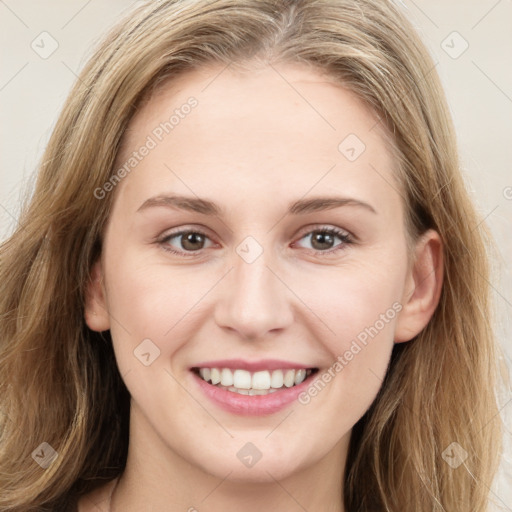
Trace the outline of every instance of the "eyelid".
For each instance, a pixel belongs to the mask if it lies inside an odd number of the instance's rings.
[[[302,238],[302,237],[315,231],[337,231],[344,234],[352,239],[355,239],[355,237],[352,233],[345,229],[341,228],[337,226],[326,224],[312,224],[314,225],[309,225],[299,231],[298,237]]]
[[[215,238],[210,234],[210,230],[200,225],[185,225],[165,231],[156,237],[156,241],[161,241],[178,235],[192,232],[195,233],[201,234],[208,238],[212,240]]]
[[[211,241],[213,241],[211,236],[201,230],[197,229],[187,229],[183,230],[180,230],[175,232],[171,232],[166,234],[159,238],[160,241],[165,241],[165,240],[180,236],[181,235],[192,233],[197,234],[199,234],[207,238]]]

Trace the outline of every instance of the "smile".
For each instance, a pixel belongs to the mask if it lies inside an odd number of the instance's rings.
[[[278,369],[271,371],[262,370],[264,371],[251,372],[243,369],[217,368],[197,368],[193,370],[206,382],[209,382],[218,388],[245,395],[264,395],[276,392],[280,389],[285,388],[290,388],[300,384],[317,369]]]
[[[298,395],[308,387],[311,381],[318,372],[318,368],[294,368],[253,371],[242,369],[203,366],[190,368],[194,381],[203,394],[217,406],[231,413],[239,415],[266,415],[276,413],[297,400]]]

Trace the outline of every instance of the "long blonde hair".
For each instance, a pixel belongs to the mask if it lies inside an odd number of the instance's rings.
[[[492,333],[485,237],[461,178],[454,131],[442,88],[433,61],[408,20],[390,0],[162,0],[139,5],[113,28],[89,60],[67,100],[42,159],[35,190],[14,234],[0,246],[0,510],[23,511],[55,507],[67,496],[84,494],[124,471],[128,442],[129,396],[116,367],[109,334],[89,331],[84,322],[84,294],[91,267],[101,252],[102,233],[110,211],[113,193],[99,201],[93,192],[110,179],[125,130],[134,113],[157,86],[188,70],[208,64],[242,65],[251,61],[302,63],[327,73],[376,111],[390,132],[396,155],[396,172],[403,186],[408,235],[414,239],[430,227],[438,231],[444,244],[444,282],[439,306],[427,327],[412,342],[396,345],[386,379],[375,402],[353,429],[344,485],[346,511],[482,512],[487,509],[488,490],[498,461],[500,433],[495,394],[495,341]],[[461,466],[453,469],[441,455],[455,441],[469,454]],[[44,471],[31,455],[46,442],[59,454]]]

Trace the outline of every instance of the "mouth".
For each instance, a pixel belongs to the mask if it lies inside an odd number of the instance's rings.
[[[319,371],[319,368],[288,368],[254,371],[250,371],[243,369],[237,369],[217,367],[194,367],[190,369],[195,375],[205,382],[216,388],[241,395],[254,396],[267,395],[280,392],[300,385]]]

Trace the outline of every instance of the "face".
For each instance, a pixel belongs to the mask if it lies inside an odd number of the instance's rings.
[[[422,284],[408,258],[402,202],[389,147],[377,117],[350,92],[314,70],[290,64],[276,68],[264,67],[245,73],[223,68],[206,68],[189,73],[160,90],[132,119],[117,165],[121,182],[102,193],[116,194],[104,237],[103,252],[92,273],[99,279],[91,285],[86,314],[87,325],[96,330],[110,329],[119,370],[132,397],[131,436],[168,454],[223,479],[229,471],[233,479],[258,480],[281,479],[329,457],[339,460],[346,451],[351,429],[372,403],[382,383],[394,343],[411,339],[427,322],[432,310],[425,307],[425,294],[437,295]],[[427,268],[432,258],[432,236],[416,252]],[[222,379],[220,387],[202,379]]]

